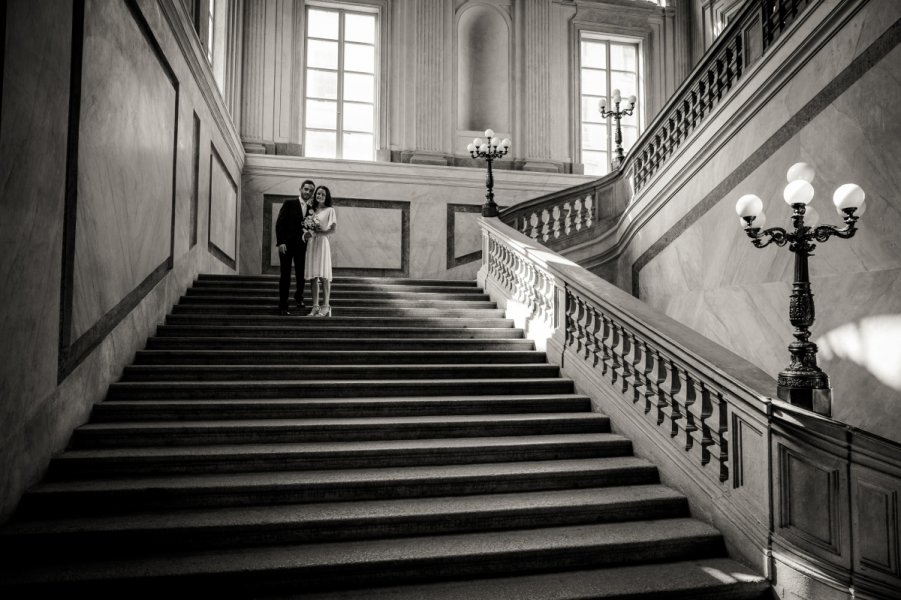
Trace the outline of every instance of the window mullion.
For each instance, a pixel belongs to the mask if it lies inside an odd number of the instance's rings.
[[[338,94],[336,112],[337,121],[336,126],[336,141],[337,157],[343,159],[343,124],[344,78],[344,49],[345,27],[345,11],[339,9],[338,52]]]

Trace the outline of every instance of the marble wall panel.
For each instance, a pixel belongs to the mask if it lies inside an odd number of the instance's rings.
[[[460,258],[466,255],[481,251],[481,230],[478,225],[478,220],[481,215],[480,211],[475,212],[456,212],[454,215],[454,230],[455,234],[454,241],[455,258]]]
[[[404,164],[337,162],[295,157],[248,155],[248,163],[243,176],[240,245],[240,272],[247,273],[273,272],[278,263],[277,256],[266,238],[273,240],[271,198],[296,196],[302,180],[309,179],[330,188],[341,220],[344,208],[352,202],[370,201],[387,208],[387,202],[397,202],[396,210],[405,210],[408,214],[409,241],[408,266],[399,270],[393,267],[385,275],[407,273],[408,277],[473,279],[479,266],[476,260],[460,264],[449,263],[448,250],[458,257],[466,256],[453,248],[455,240],[448,237],[448,232],[457,225],[455,218],[447,212],[449,205],[478,212],[484,200],[485,171],[481,169],[436,167]],[[591,180],[591,177],[512,171],[495,173],[495,192],[501,205],[506,206]],[[386,248],[377,251],[395,256],[398,249],[396,236]],[[459,235],[469,235],[472,241],[477,234],[475,228],[466,234],[467,226],[464,221]],[[353,234],[353,227],[343,228],[339,223],[338,235]],[[380,210],[385,219],[396,219],[398,214]]]
[[[210,155],[210,178],[209,201],[209,240],[210,250],[234,269],[236,259],[238,218],[237,207],[237,187],[227,170],[215,148],[211,146]]]
[[[334,275],[384,276],[408,276],[410,251],[409,204],[404,202],[358,199],[332,198],[339,224],[335,233],[330,239]],[[279,263],[275,229],[278,213],[284,201],[292,196],[265,195],[264,234],[261,241],[261,250],[264,261],[261,266],[262,272],[279,273]]]
[[[337,198],[335,207],[339,226],[330,241],[334,269],[369,269],[402,270],[404,261],[403,232],[403,209],[351,206]]]
[[[901,391],[901,355],[897,342],[901,337],[901,249],[898,234],[901,225],[901,114],[894,100],[901,92],[901,47],[894,48],[880,60],[866,66],[866,71],[812,118],[694,222],[663,234],[668,244],[639,271],[639,297],[717,341],[774,375],[788,365],[787,344],[792,340],[788,314],[788,301],[793,274],[793,255],[785,248],[754,249],[739,226],[733,204],[741,194],[754,193],[763,198],[769,226],[788,226],[790,209],[781,198],[787,168],[796,161],[808,162],[816,168],[814,207],[818,208],[821,223],[841,224],[830,199],[837,186],[850,181],[860,184],[867,193],[867,209],[856,236],[849,240],[833,239],[818,245],[810,264],[817,319],[812,330],[821,347],[821,365],[831,378],[834,391],[833,417],[895,441],[901,441],[901,413],[897,409]]]
[[[81,110],[78,137],[78,187],[74,255],[74,286],[71,336],[76,339],[86,332],[171,256],[175,141],[178,116],[177,86],[166,63],[161,61],[153,44],[125,3],[85,2],[84,49]]]

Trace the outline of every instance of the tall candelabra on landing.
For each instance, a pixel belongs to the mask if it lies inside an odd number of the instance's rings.
[[[498,214],[498,207],[494,200],[493,186],[494,182],[492,168],[493,161],[502,157],[508,153],[511,142],[507,137],[498,143],[495,133],[492,129],[488,129],[483,133],[487,139],[487,143],[483,142],[480,138],[476,138],[466,147],[472,158],[481,158],[486,160],[488,166],[486,184],[487,191],[486,196],[486,202],[483,206],[482,211],[482,216],[489,217],[496,217]]]
[[[635,108],[637,97],[634,95],[629,96],[627,100],[629,106],[627,108],[624,102],[622,110],[619,105],[622,101],[621,94],[619,89],[614,89],[612,97],[613,106],[613,110],[606,110],[607,99],[603,97],[599,99],[599,110],[602,118],[606,119],[612,117],[615,123],[614,135],[615,149],[615,157],[613,161],[613,168],[618,169],[622,166],[624,159],[624,152],[622,146],[621,120],[623,116],[631,116]]]
[[[853,237],[857,230],[856,223],[865,210],[865,194],[857,184],[843,184],[833,194],[833,203],[847,226],[841,228],[831,225],[817,225],[818,215],[813,206],[808,206],[814,195],[813,181],[814,169],[806,163],[797,163],[788,170],[788,183],[782,195],[793,211],[791,219],[793,231],[777,227],[762,229],[766,222],[761,199],[753,194],[744,195],[736,202],[736,211],[747,234],[756,248],[763,248],[772,243],[781,246],[788,244],[789,250],[794,253],[794,280],[789,307],[789,319],[794,328],[795,340],[788,347],[791,357],[791,364],[778,375],[777,394],[780,399],[827,416],[831,415],[832,393],[828,376],[818,367],[816,358],[817,346],[809,340],[815,316],[813,297],[809,279],[808,260],[816,246],[813,241],[823,243],[833,236],[845,239]]]

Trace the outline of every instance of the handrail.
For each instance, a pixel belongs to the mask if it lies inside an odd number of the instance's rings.
[[[720,528],[731,550],[775,580],[805,577],[833,588],[852,590],[861,597],[901,597],[901,578],[898,568],[886,562],[885,551],[901,531],[895,517],[901,495],[901,445],[770,397],[775,391],[775,380],[756,366],[496,219],[482,218],[481,285],[536,342],[543,335],[547,355],[606,416],[692,501],[693,509]]]
[[[601,191],[619,184],[626,173],[632,175],[632,192],[638,193],[673,155],[677,149],[719,104],[744,74],[751,60],[744,46],[745,35],[759,24],[761,52],[765,53],[775,40],[813,0],[748,0],[707,50],[696,66],[642,133],[627,155],[621,168],[597,180],[541,196],[510,207],[500,213],[500,220],[535,239],[560,247],[562,241],[576,242],[585,235],[585,229],[595,231],[602,220],[598,215],[611,213],[599,200]]]

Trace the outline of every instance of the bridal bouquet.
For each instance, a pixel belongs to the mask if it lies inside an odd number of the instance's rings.
[[[313,237],[314,234],[320,231],[321,227],[318,218],[314,215],[309,215],[304,220],[302,224],[303,234],[303,238],[305,241]]]

